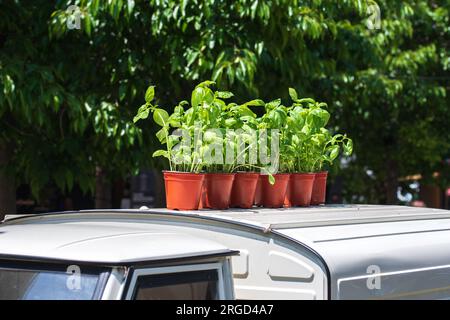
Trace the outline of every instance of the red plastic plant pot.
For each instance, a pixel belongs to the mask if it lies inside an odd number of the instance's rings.
[[[231,193],[230,203],[230,207],[251,208],[253,204],[255,197],[255,193],[259,177],[259,173],[245,172],[238,172],[235,176]]]
[[[270,184],[268,176],[264,174],[262,181],[262,203],[263,207],[272,208],[278,208],[283,207],[284,202],[287,188],[290,176],[290,174],[276,174],[272,176],[274,176],[275,180],[275,184],[273,185]]]
[[[179,210],[197,210],[199,206],[203,183],[205,175],[203,174],[165,171],[163,173],[164,177],[166,197],[166,206],[168,209]]]
[[[292,206],[301,206],[305,207],[310,205],[313,186],[315,177],[315,173],[291,173],[289,199]]]
[[[234,179],[236,175],[233,173],[207,173],[205,179],[206,196],[206,200],[203,205],[205,208],[218,209],[228,209],[230,204],[230,197]]]
[[[254,205],[259,207],[262,206],[262,182],[264,177],[265,176],[260,174],[256,185],[254,199]]]
[[[311,201],[311,205],[316,205],[323,204],[325,203],[326,191],[326,187],[327,177],[328,171],[325,171],[321,172],[315,173],[315,177],[313,186],[312,191]]]

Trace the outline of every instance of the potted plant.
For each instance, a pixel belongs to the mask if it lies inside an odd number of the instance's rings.
[[[201,127],[202,141],[202,150],[204,168],[206,172],[202,195],[201,208],[224,209],[228,209],[230,202],[230,196],[235,174],[232,172],[233,168],[232,163],[227,163],[226,154],[228,146],[233,140],[230,133],[226,132],[231,125],[228,115],[228,111],[233,104],[226,104],[224,100],[233,97],[232,92],[212,91],[210,87],[215,82],[209,81],[205,81],[196,86],[192,93],[191,104],[194,109],[192,116],[194,123]]]
[[[248,108],[252,106],[256,107],[265,105],[262,100],[256,99],[240,105],[233,104],[229,109],[227,125],[238,131],[234,131],[235,135],[232,140],[234,144],[236,159],[232,170],[236,173],[230,199],[230,207],[250,208],[253,207],[257,185],[260,174],[256,171],[261,169],[257,164],[257,147],[258,149],[257,136],[258,122],[256,114]]]
[[[286,138],[287,152],[290,161],[287,162],[291,176],[287,194],[285,204],[295,206],[309,206],[311,200],[313,185],[315,177],[314,169],[315,161],[314,153],[316,150],[316,136],[329,120],[330,114],[322,107],[326,104],[317,102],[310,98],[299,99],[296,90],[290,87],[289,92],[293,103],[289,110],[289,115],[286,124]]]
[[[325,110],[326,104],[317,102],[310,98],[299,99],[296,90],[290,87],[289,94],[294,102],[290,109],[287,124],[290,142],[288,147],[290,152],[295,155],[292,165],[292,172],[290,186],[290,190],[287,201],[291,202],[295,206],[305,206],[321,204],[325,202],[327,171],[323,171],[323,167],[324,163],[332,164],[339,154],[340,148],[342,145],[345,155],[350,155],[352,151],[352,140],[345,135],[339,134],[332,136],[329,131],[325,128],[330,118],[329,112]]]
[[[141,106],[133,120],[135,123],[140,120],[148,118],[151,114],[155,123],[161,127],[156,136],[162,145],[166,145],[166,149],[157,150],[153,153],[153,157],[157,157],[161,156],[168,159],[169,166],[169,170],[163,172],[165,184],[166,198],[166,205],[168,209],[185,210],[193,210],[198,209],[203,183],[205,175],[201,172],[203,165],[200,152],[191,143],[181,142],[181,136],[177,134],[171,134],[170,131],[181,129],[189,135],[193,136],[195,128],[192,122],[192,109],[185,111],[184,106],[188,104],[185,100],[174,108],[174,112],[170,115],[163,109],[151,103],[154,97],[154,86],[150,86],[147,90],[145,96],[145,104]]]
[[[326,195],[326,186],[328,171],[322,170],[325,163],[332,165],[333,161],[337,158],[342,147],[344,155],[349,156],[352,154],[353,148],[353,141],[345,135],[339,134],[332,136],[328,130],[323,128],[320,134],[317,134],[315,140],[315,146],[316,150],[314,153],[315,160],[314,164],[315,178],[312,191],[311,204],[314,205],[324,204]]]
[[[270,167],[266,167],[266,162],[259,165],[263,168],[260,182],[261,200],[262,207],[276,208],[283,207],[285,197],[290,177],[290,175],[285,164],[285,157],[288,146],[284,143],[286,133],[284,129],[288,110],[285,106],[281,104],[281,99],[277,99],[265,104],[265,114],[259,119],[258,130],[270,130],[270,134],[267,134],[267,144],[264,136],[261,140],[261,135],[258,141],[259,147],[268,158],[270,155]]]

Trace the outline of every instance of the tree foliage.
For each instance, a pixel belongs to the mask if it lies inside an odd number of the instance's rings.
[[[111,82],[102,70],[102,62],[110,66],[111,62],[102,61],[102,53],[89,50],[89,38],[77,39],[71,38],[56,40],[49,31],[50,17],[55,8],[50,1],[2,1],[0,15],[0,141],[14,147],[14,155],[10,162],[8,172],[14,172],[21,182],[29,183],[34,194],[38,196],[41,189],[50,184],[56,185],[62,191],[70,191],[75,184],[79,185],[83,191],[94,190],[95,168],[100,166],[112,175],[122,175],[137,168],[144,163],[145,157],[138,147],[142,139],[142,130],[132,125],[130,121],[134,106],[131,92],[125,92],[118,82]]]

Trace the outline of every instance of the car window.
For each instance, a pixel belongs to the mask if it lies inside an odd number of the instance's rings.
[[[99,282],[100,274],[82,272],[78,275],[74,275],[63,271],[49,270],[33,270],[14,268],[0,268],[0,300],[86,300],[93,299],[96,288]]]
[[[162,274],[158,274],[139,276],[137,279],[133,298],[137,300],[213,300],[218,299],[218,274],[217,270],[204,270],[200,271],[196,271]]]

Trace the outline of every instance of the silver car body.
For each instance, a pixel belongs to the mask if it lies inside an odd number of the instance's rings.
[[[126,265],[145,260],[161,260],[173,258],[189,260],[196,256],[231,252],[237,250],[241,254],[231,257],[235,298],[241,299],[445,299],[450,297],[450,212],[445,210],[396,206],[356,205],[340,205],[307,208],[232,210],[222,211],[206,210],[181,212],[162,209],[128,210],[98,210],[60,214],[36,215],[8,221],[0,226],[0,257],[24,256],[115,265]],[[117,298],[121,286],[110,279],[103,298]]]

